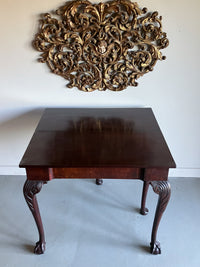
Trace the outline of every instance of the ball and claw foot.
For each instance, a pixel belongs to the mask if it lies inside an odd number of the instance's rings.
[[[34,249],[34,253],[39,255],[40,254],[44,254],[45,248],[45,243],[40,241],[39,240],[36,244],[35,248]]]
[[[160,243],[157,241],[154,242],[156,243],[150,243],[151,249],[151,254],[152,254],[156,255],[161,254],[161,250]]]
[[[102,185],[103,183],[103,179],[96,179],[96,184],[98,185]]]
[[[148,208],[144,208],[143,210],[141,207],[140,212],[140,214],[143,215],[147,215],[149,211]]]

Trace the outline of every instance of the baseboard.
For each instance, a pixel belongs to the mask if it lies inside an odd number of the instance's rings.
[[[169,177],[191,177],[200,178],[200,168],[193,169],[191,168],[177,168],[175,169],[170,169],[169,173]],[[0,175],[26,175],[25,170],[24,168],[20,168],[16,166],[0,166]]]
[[[0,166],[0,175],[26,175],[25,169],[24,168],[20,168],[16,166]]]
[[[200,178],[200,168],[177,168],[175,169],[170,169],[169,173],[169,177],[189,177]]]

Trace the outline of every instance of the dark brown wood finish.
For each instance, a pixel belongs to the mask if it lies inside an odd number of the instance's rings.
[[[161,182],[168,185],[167,181],[169,168],[175,168],[175,163],[165,141],[151,109],[149,108],[128,108],[106,109],[78,109],[56,108],[54,109],[46,109],[42,117],[26,151],[20,163],[20,167],[25,168],[27,173],[27,180],[25,188],[31,188],[26,190],[25,199],[32,191],[36,192],[32,188],[40,184],[55,178],[89,178],[96,179],[96,184],[102,184],[103,179],[139,179],[144,181],[144,185],[141,208],[141,213],[146,214],[147,210],[145,205],[149,182],[153,187],[154,191],[160,195],[152,232],[151,249],[152,253],[156,254],[160,252],[156,242],[156,235],[158,226],[164,209],[162,208],[166,203],[166,197],[163,197],[163,189],[157,185]],[[42,226],[39,210],[34,212],[31,210],[36,221],[40,235],[43,236]],[[43,238],[39,246],[44,246],[45,242]],[[36,211],[37,205],[35,199],[33,201]],[[36,249],[36,253],[42,252],[42,249]]]
[[[162,168],[166,169],[175,167],[175,164],[164,139],[153,114],[151,108],[120,109],[46,109],[23,158],[19,167],[30,167],[67,168],[93,167],[98,168],[102,167],[133,168]]]
[[[102,185],[103,183],[103,179],[96,179],[96,184],[98,185]]]
[[[141,206],[140,213],[143,215],[147,215],[149,211],[146,207],[146,199],[148,191],[149,185],[150,182],[148,181],[144,181],[143,188],[142,197]]]
[[[159,196],[157,205],[156,212],[154,220],[151,238],[151,244],[150,242],[151,249],[151,253],[154,254],[161,254],[161,249],[160,244],[156,239],[157,232],[160,221],[169,201],[171,194],[171,188],[169,182],[165,181],[152,181],[151,184],[155,193],[157,193]]]
[[[35,254],[43,254],[45,250],[45,243],[46,245],[45,239],[43,226],[41,218],[37,201],[36,194],[39,193],[42,187],[42,185],[46,182],[42,181],[35,181],[29,180],[27,179],[24,185],[24,186],[23,190],[25,199],[32,213],[36,223],[38,229],[39,235],[39,240],[36,244],[34,251]]]

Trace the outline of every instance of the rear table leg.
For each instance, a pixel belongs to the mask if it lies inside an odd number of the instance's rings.
[[[147,215],[149,210],[146,208],[146,199],[149,186],[149,183],[151,182],[144,181],[143,188],[142,198],[141,205],[140,213],[143,215]]]
[[[35,254],[43,254],[45,250],[45,239],[43,226],[41,218],[37,201],[36,194],[40,192],[41,189],[43,184],[47,182],[41,181],[26,180],[23,190],[25,199],[32,214],[34,218],[38,229],[39,235],[39,240],[36,244],[34,251]]]
[[[103,183],[103,179],[96,179],[96,184],[98,185],[102,185]]]

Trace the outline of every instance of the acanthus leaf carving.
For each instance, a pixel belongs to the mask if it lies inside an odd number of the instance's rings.
[[[169,42],[166,33],[162,31],[162,17],[158,17],[158,12],[148,12],[146,8],[139,8],[138,4],[127,0],[113,0],[105,3],[93,4],[86,0],[78,0],[68,2],[56,11],[56,17],[52,17],[49,13],[44,14],[41,19],[39,31],[36,35],[34,41],[34,46],[41,54],[40,62],[47,63],[52,72],[63,77],[69,81],[68,87],[78,87],[78,89],[85,91],[93,91],[97,89],[103,91],[107,89],[114,91],[119,91],[124,89],[128,86],[137,86],[137,79],[152,70],[158,60],[163,60],[165,59],[160,50],[168,46]]]

